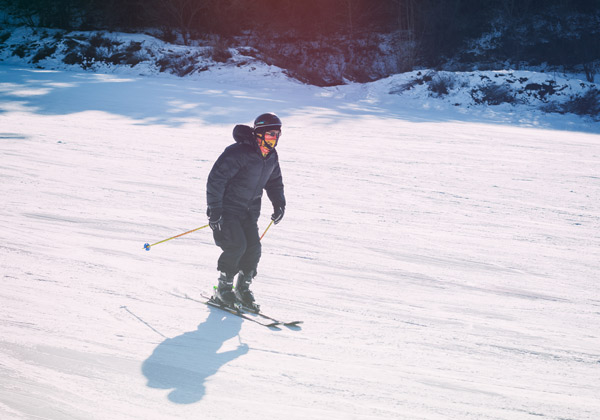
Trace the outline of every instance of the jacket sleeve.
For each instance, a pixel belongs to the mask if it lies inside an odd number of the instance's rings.
[[[217,160],[213,166],[208,177],[206,190],[207,198],[207,204],[208,208],[223,208],[223,199],[228,182],[238,173],[242,165],[238,155],[232,150],[225,150]]]
[[[284,188],[280,166],[278,161],[265,187],[266,192],[268,197],[272,203],[274,207],[285,207],[286,203],[284,192]]]

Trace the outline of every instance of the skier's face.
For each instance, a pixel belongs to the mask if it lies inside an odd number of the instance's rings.
[[[275,147],[279,138],[281,134],[281,130],[270,130],[264,133],[264,141],[267,146],[271,149]]]

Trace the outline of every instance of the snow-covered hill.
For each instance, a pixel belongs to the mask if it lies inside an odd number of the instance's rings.
[[[405,85],[425,74],[402,75],[366,85],[315,88],[290,80],[276,69],[253,65],[215,67],[185,78],[164,74],[137,76],[138,67],[98,67],[96,71],[37,69],[18,63],[0,65],[0,275],[0,418],[5,419],[391,419],[596,419],[600,417],[600,304],[598,276],[600,265],[600,124],[577,116],[543,113],[528,105],[459,106],[431,95],[417,95],[420,84]],[[207,229],[158,245],[147,253],[141,246],[205,225],[205,180],[214,160],[231,141],[231,130],[236,123],[249,123],[262,111],[276,111],[285,122],[279,148],[288,202],[285,219],[265,235],[262,261],[253,288],[265,312],[287,319],[302,318],[303,327],[271,330],[195,302],[215,284],[218,252]],[[266,201],[259,226],[266,228],[271,211]]]
[[[243,38],[228,45],[218,39],[199,41],[192,46],[170,44],[146,34],[135,34],[99,32],[67,32],[58,30],[21,28],[0,32],[0,60],[8,64],[58,70],[86,70],[102,73],[138,76],[152,76],[172,74],[192,80],[203,79],[208,72],[213,77],[235,71],[240,77],[288,79],[287,70],[267,65],[256,58],[257,52],[251,47],[243,46]],[[362,100],[382,100],[388,96],[396,97],[392,101],[416,101],[417,108],[456,109],[467,114],[497,112],[506,115],[514,114],[524,122],[534,119],[530,113],[548,113],[575,114],[592,121],[600,121],[600,90],[596,83],[589,83],[584,74],[565,74],[540,67],[534,70],[498,69],[494,71],[455,72],[422,70],[399,74],[371,83],[346,85],[341,87],[344,95],[353,92],[348,98]],[[394,61],[394,55],[390,52],[389,60]]]

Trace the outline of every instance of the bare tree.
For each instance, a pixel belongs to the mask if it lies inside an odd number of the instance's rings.
[[[205,0],[155,0],[154,2],[144,3],[144,9],[145,13],[158,23],[167,23],[167,26],[178,29],[183,39],[184,44],[189,45],[190,37],[195,27],[197,28],[198,21],[200,16],[205,9]]]
[[[502,8],[506,15],[512,18],[518,18],[522,17],[527,14],[532,4],[532,0],[501,0],[500,4]]]

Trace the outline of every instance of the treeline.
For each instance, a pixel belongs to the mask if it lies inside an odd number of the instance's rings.
[[[283,33],[293,33],[305,37],[343,33],[351,35],[361,31],[380,31],[411,30],[417,36],[468,32],[498,15],[503,15],[517,20],[558,7],[562,13],[572,12],[593,13],[600,9],[600,0],[0,0],[0,4],[9,9],[24,22],[32,25],[68,29],[132,29],[155,26],[186,32],[190,35],[208,33],[229,35],[248,30]]]
[[[342,35],[351,39],[366,33],[402,33],[403,39],[418,42],[420,54],[425,62],[431,62],[432,58],[451,54],[467,39],[489,29],[492,22],[500,17],[513,22],[522,22],[535,16],[550,13],[558,17],[576,13],[597,16],[600,10],[600,0],[51,0],[0,0],[1,5],[24,24],[55,28],[89,30],[101,29],[130,31],[152,27],[160,29],[173,40],[179,35],[184,42],[210,34],[229,36],[251,31],[255,35],[287,37],[291,40],[307,41]]]

